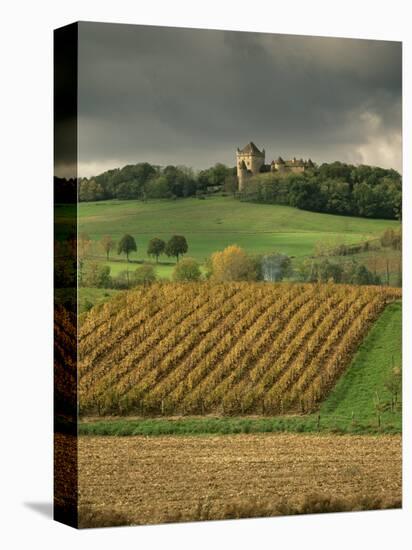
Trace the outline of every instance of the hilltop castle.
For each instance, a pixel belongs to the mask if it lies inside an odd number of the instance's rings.
[[[265,150],[260,151],[252,141],[242,149],[237,148],[236,154],[237,166],[238,188],[240,192],[244,187],[245,182],[252,176],[262,172],[280,172],[303,173],[306,169],[314,167],[314,165],[311,159],[305,161],[301,159],[284,160],[279,156],[277,160],[272,160],[271,164],[265,164]]]

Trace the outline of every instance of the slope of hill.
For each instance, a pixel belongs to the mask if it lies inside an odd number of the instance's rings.
[[[356,353],[350,367],[339,380],[333,390],[320,408],[321,417],[326,421],[329,417],[334,419],[336,426],[342,425],[353,415],[353,425],[360,423],[376,423],[378,419],[385,425],[389,424],[400,431],[401,425],[401,395],[397,395],[397,403],[390,409],[391,395],[387,383],[390,378],[392,368],[401,368],[402,338],[402,303],[396,302],[388,306],[373,326]]]
[[[348,365],[352,356],[370,327],[388,303],[400,297],[400,289],[325,284],[321,285],[241,283],[206,284],[157,284],[118,295],[108,303],[94,308],[88,313],[81,327],[79,349],[80,356],[79,375],[81,414],[220,414],[276,414],[294,411],[306,412],[312,410],[325,396]]]
[[[135,237],[138,248],[137,254],[131,254],[132,259],[148,259],[146,253],[148,241],[156,236],[167,240],[173,234],[184,234],[189,244],[188,254],[201,262],[212,253],[231,244],[238,244],[251,254],[268,253],[274,250],[298,257],[312,253],[315,245],[319,242],[333,246],[338,244],[358,242],[378,236],[387,228],[397,228],[400,223],[396,221],[359,218],[309,212],[286,206],[248,203],[244,203],[229,197],[216,196],[203,200],[192,198],[177,200],[152,200],[146,203],[139,201],[106,201],[79,204],[79,232],[87,233],[95,243],[93,255],[100,255],[103,261],[106,257],[96,242],[104,235],[109,234],[118,241],[124,233],[130,233]],[[110,266],[117,271],[120,267],[113,261]],[[113,253],[114,258],[120,258]]]

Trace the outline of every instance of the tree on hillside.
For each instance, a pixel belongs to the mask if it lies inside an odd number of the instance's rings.
[[[179,256],[186,253],[188,250],[188,245],[186,240],[184,236],[175,235],[171,237],[171,238],[166,245],[165,252],[167,256],[172,257],[176,257],[177,263],[179,260]]]
[[[85,273],[82,281],[83,285],[87,287],[107,288],[111,287],[110,267],[97,262],[91,262],[85,265]]]
[[[172,195],[167,178],[163,175],[159,175],[148,182],[147,193],[150,198],[171,198]]]
[[[212,255],[212,279],[217,282],[249,280],[250,281],[257,280],[258,276],[255,263],[252,258],[249,257],[243,249],[235,245],[230,245],[221,252],[217,252]]]
[[[121,239],[118,244],[118,248],[117,251],[119,255],[123,253],[125,253],[127,258],[128,263],[129,261],[129,254],[133,251],[137,251],[137,246],[134,238],[129,234],[125,234]]]
[[[235,196],[238,190],[238,186],[237,177],[234,175],[226,175],[223,186],[224,191],[231,194]]]
[[[401,229],[393,230],[395,229],[387,229],[382,235],[380,239],[380,244],[381,242],[382,247],[390,247],[396,250],[402,250],[402,234]]]
[[[103,236],[100,242],[102,248],[106,254],[107,259],[109,262],[109,256],[110,252],[114,249],[115,244],[111,236],[110,235],[106,235],[104,236]]]
[[[198,263],[194,259],[190,258],[185,258],[175,266],[172,277],[174,281],[198,281],[201,276],[201,272]]]
[[[391,395],[391,409],[393,410],[394,406],[397,404],[398,398],[402,396],[402,372],[401,368],[397,367],[392,367],[391,371],[386,379],[384,384],[386,389],[388,390]]]
[[[83,232],[79,234],[77,242],[78,260],[78,276],[79,284],[81,285],[83,281],[83,271],[84,263],[89,251],[91,244],[91,239],[87,233]]]
[[[292,266],[290,257],[286,255],[278,253],[274,253],[272,254],[263,256],[262,261],[262,267],[263,277],[265,281],[270,281],[275,282],[283,280],[286,277],[290,277],[292,274]]]
[[[166,244],[162,239],[156,237],[152,239],[151,239],[148,245],[147,254],[156,258],[156,263],[158,263],[158,257],[165,252]]]
[[[79,184],[79,199],[81,202],[86,201],[98,201],[104,199],[104,191],[101,185],[93,179],[89,180],[85,179],[81,180]]]
[[[336,283],[340,283],[343,282],[344,270],[342,266],[325,258],[317,261],[307,259],[300,265],[299,270],[300,275],[303,280],[309,282],[325,282],[332,281]]]
[[[348,270],[348,272],[344,274],[344,282],[346,282],[357,285],[370,285],[381,284],[380,277],[371,272],[365,265],[354,262],[353,263]]]
[[[78,241],[78,254],[82,259],[86,257],[89,251],[91,245],[91,241],[90,237],[86,232],[85,234],[84,232],[79,234]]]

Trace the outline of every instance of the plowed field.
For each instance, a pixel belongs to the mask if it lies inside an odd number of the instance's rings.
[[[282,435],[243,435],[211,437],[80,437],[79,442],[79,497],[81,525],[141,524],[199,519],[212,519],[266,515],[312,511],[330,511],[345,509],[345,503],[350,503],[349,508],[362,509],[399,506],[401,495],[401,438],[397,436],[329,436],[280,434]]]

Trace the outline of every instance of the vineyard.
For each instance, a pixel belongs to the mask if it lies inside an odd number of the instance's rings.
[[[60,413],[75,410],[76,400],[76,344],[75,315],[62,306],[56,306],[54,313],[54,394],[55,405]]]
[[[108,302],[92,309],[83,320],[79,335],[79,398],[81,414],[136,414],[140,415],[207,414],[280,414],[294,411],[309,412],[322,400],[348,365],[349,361],[368,330],[389,302],[400,299],[400,290],[391,288],[339,285],[239,283],[213,284],[187,284],[157,284],[118,295]]]

